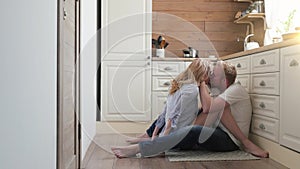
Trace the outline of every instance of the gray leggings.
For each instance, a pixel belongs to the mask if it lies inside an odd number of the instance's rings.
[[[195,150],[199,149],[202,150],[217,151],[221,152],[238,150],[239,148],[232,140],[226,132],[219,128],[214,129],[201,126],[187,126],[172,133],[166,136],[159,137],[151,141],[144,141],[139,143],[140,152],[143,157],[156,155],[167,150],[174,149],[191,150]],[[208,133],[209,137],[203,140],[203,137]]]

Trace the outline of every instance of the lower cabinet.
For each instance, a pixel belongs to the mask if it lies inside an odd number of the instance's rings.
[[[168,91],[171,84],[172,79],[173,79],[180,73],[185,70],[186,66],[191,62],[186,62],[178,60],[179,61],[153,61],[152,74],[152,120],[155,120],[157,117],[162,111],[166,103],[168,94]]]
[[[300,44],[291,46],[253,54],[233,59],[229,59],[228,62],[235,64],[237,71],[237,81],[241,83],[249,93],[251,97],[253,112],[251,127],[251,132],[295,151],[300,152],[300,82]]]
[[[144,61],[104,61],[101,66],[102,70],[101,74],[102,78],[101,81],[101,97],[102,102],[101,107],[102,117],[102,121],[151,121],[151,66]]]
[[[300,152],[300,45],[297,45],[288,47],[281,49],[281,65],[280,78],[281,76],[280,84],[281,88],[280,93],[281,97],[280,112],[281,112],[280,117],[280,144]]]

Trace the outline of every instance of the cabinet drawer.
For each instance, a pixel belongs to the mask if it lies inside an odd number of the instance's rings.
[[[252,74],[251,77],[251,88],[250,92],[253,93],[262,94],[266,94],[279,95],[279,72],[275,73],[257,74]]]
[[[158,115],[162,112],[167,100],[168,92],[153,92],[152,95],[152,120],[156,119]]]
[[[168,91],[169,88],[171,84],[171,80],[174,79],[170,76],[152,76],[152,90],[157,91]]]
[[[275,96],[257,95],[253,95],[252,93],[251,98],[252,105],[253,111],[253,113],[270,117],[279,119],[280,104],[279,100],[279,96]]]
[[[174,75],[176,76],[184,70],[185,64],[184,62],[153,62],[153,75]]]
[[[277,50],[273,50],[256,54],[251,55],[251,67],[252,73],[256,73],[271,72],[279,71],[279,59],[280,61],[279,53],[279,49],[275,49]]]
[[[263,137],[264,137],[273,141],[278,142],[279,138],[279,120],[263,116],[255,115],[252,116],[251,132]]]
[[[243,86],[245,88],[248,93],[249,93],[250,89],[250,84],[251,80],[250,79],[250,75],[244,74],[246,75],[237,75],[236,80],[236,82],[241,84],[241,86]]]
[[[244,56],[246,57],[242,57],[228,60],[226,61],[232,64],[236,67],[237,73],[237,74],[241,74],[250,73],[250,57],[248,56]]]

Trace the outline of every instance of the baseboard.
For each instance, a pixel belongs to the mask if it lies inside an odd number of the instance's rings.
[[[280,145],[277,143],[275,143],[264,138],[253,134],[250,134],[250,138],[251,140],[262,148],[266,150],[270,153],[270,158],[271,158],[276,161],[289,168],[294,169],[298,169],[300,165],[300,153],[297,152],[289,149]]]
[[[103,134],[120,133],[144,133],[145,131],[152,122],[98,122],[96,123],[97,127],[97,134]]]

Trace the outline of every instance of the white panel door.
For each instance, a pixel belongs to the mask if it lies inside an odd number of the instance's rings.
[[[281,50],[281,71],[280,78],[281,76],[280,84],[281,88],[280,93],[280,104],[281,102],[280,109],[280,144],[286,146],[295,150],[299,152],[300,150],[300,127],[299,123],[300,115],[299,111],[300,99],[300,87],[299,89],[300,83],[300,45],[295,45],[295,46],[283,48]]]
[[[102,120],[105,121],[151,121],[151,109],[150,105],[151,101],[151,67],[143,61],[133,61],[129,62],[115,61],[103,61],[102,64]]]

